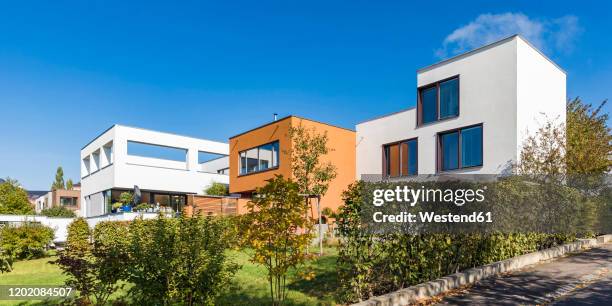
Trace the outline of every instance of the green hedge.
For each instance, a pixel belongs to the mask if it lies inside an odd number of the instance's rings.
[[[76,217],[76,214],[71,210],[61,206],[56,206],[54,207],[48,208],[41,210],[40,215],[51,217],[61,217],[72,218]]]
[[[576,234],[566,232],[562,234],[530,233],[466,233],[460,234],[440,233],[408,235],[400,233],[370,234],[364,230],[362,220],[363,199],[366,183],[356,182],[344,194],[344,204],[340,209],[338,218],[340,238],[338,265],[339,281],[339,301],[348,303],[359,301],[452,274],[466,269],[491,263],[565,243],[576,239]],[[558,205],[575,206],[576,213],[588,214],[590,202],[580,198],[580,194],[566,187],[552,188],[550,194],[542,195],[537,185],[529,185],[511,180],[498,183],[489,186],[491,194],[502,208],[513,205],[514,209],[545,196],[553,197]],[[575,201],[581,201],[582,205],[575,205]]]
[[[104,304],[111,295],[127,283],[133,284],[125,297],[131,304],[142,305],[213,305],[215,300],[228,286],[231,279],[238,268],[225,254],[234,238],[228,236],[234,227],[228,219],[220,217],[192,217],[166,218],[161,215],[157,218],[150,220],[137,219],[131,222],[99,222],[91,232],[80,217],[70,225],[66,250],[60,253],[60,258],[57,262],[68,276],[67,285],[77,288],[80,294],[76,302]]]

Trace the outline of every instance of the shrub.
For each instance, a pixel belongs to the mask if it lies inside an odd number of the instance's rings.
[[[0,246],[0,273],[8,272],[12,272],[13,257],[11,256]]]
[[[228,195],[229,191],[227,185],[218,182],[214,182],[204,190],[204,193],[208,195],[220,196],[224,196]]]
[[[348,303],[358,301],[445,276],[465,269],[490,263],[561,244],[575,239],[577,235],[570,232],[554,234],[534,232],[502,233],[432,233],[414,234],[392,233],[371,233],[365,230],[362,224],[365,183],[357,181],[343,193],[344,204],[340,209],[338,216],[338,229],[341,237],[338,257],[339,293],[340,301]],[[487,186],[496,204],[503,209],[510,207],[509,213],[521,207],[526,210],[535,209],[526,205],[547,200],[568,212],[579,211],[589,206],[581,202],[579,193],[572,189],[564,186],[545,186],[510,180]],[[568,214],[568,220],[561,223],[579,229],[582,224],[577,224]]]
[[[140,203],[134,208],[136,212],[137,211],[145,211],[150,208],[152,207],[152,205],[148,203]]]
[[[40,215],[51,217],[63,217],[72,218],[76,217],[76,215],[73,211],[62,206],[55,206],[53,207],[41,210]]]
[[[18,259],[30,259],[44,257],[46,254],[46,248],[52,241],[54,237],[54,231],[49,227],[41,225],[37,223],[26,222],[19,226],[11,226],[0,229],[0,250],[1,248],[7,257]]]
[[[129,290],[135,302],[141,304],[164,304],[213,305],[216,298],[228,285],[238,267],[227,258],[225,251],[229,246],[231,239],[227,239],[228,225],[225,219],[214,217],[196,217],[190,218],[183,216],[177,219],[168,219],[161,216],[156,220],[143,220],[137,219],[129,225],[130,237],[128,249],[131,260],[128,270],[128,280],[135,285]]]
[[[126,279],[126,270],[125,266],[128,262],[127,243],[125,237],[127,233],[127,227],[125,223],[107,221],[98,223],[92,232],[84,218],[78,218],[68,226],[68,236],[65,250],[59,252],[59,258],[56,262],[67,276],[66,285],[75,288],[78,293],[77,304],[90,305],[88,304],[104,305],[110,296],[124,285],[119,280]]]

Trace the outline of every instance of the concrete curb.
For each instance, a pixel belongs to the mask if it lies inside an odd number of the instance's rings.
[[[374,297],[365,301],[353,304],[353,306],[397,306],[408,305],[416,302],[420,299],[431,297],[462,286],[474,283],[482,279],[487,278],[505,272],[517,270],[529,265],[559,257],[569,253],[578,251],[612,241],[612,234],[609,234],[590,239],[580,239],[575,242],[527,254],[471,269],[444,277],[428,282],[402,289],[385,295]]]

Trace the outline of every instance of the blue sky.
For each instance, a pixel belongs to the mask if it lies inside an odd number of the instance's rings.
[[[593,103],[612,97],[612,50],[610,4],[573,5],[562,1],[439,1],[434,5],[424,3],[372,1],[192,1],[171,2],[141,1],[84,1],[2,2],[0,7],[0,105],[3,131],[0,135],[0,177],[16,177],[27,189],[48,189],[58,165],[63,166],[67,179],[79,180],[79,150],[84,144],[114,123],[129,125],[223,141],[233,135],[271,120],[273,112],[283,115],[294,114],[350,128],[360,121],[414,105],[416,70],[446,57],[516,32],[522,33],[568,72],[568,97],[579,96]]]

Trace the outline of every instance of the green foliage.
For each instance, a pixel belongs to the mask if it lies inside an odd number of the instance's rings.
[[[5,255],[5,258],[26,259],[40,258],[46,255],[46,248],[52,241],[54,237],[54,231],[49,227],[44,226],[37,223],[26,222],[19,226],[14,226],[4,227],[0,229],[0,248]]]
[[[323,196],[327,191],[330,183],[337,175],[337,171],[335,166],[328,162],[322,162],[321,158],[333,150],[332,148],[328,147],[328,137],[326,133],[321,134],[317,133],[315,129],[308,129],[300,124],[296,127],[289,128],[289,136],[292,142],[291,159],[292,174],[299,189],[299,193],[306,194],[315,194]]]
[[[602,174],[612,170],[612,160],[609,158],[612,154],[612,132],[607,123],[609,115],[604,111],[603,107],[607,102],[607,100],[602,102],[598,107],[593,108],[591,104],[584,104],[578,97],[567,103],[567,115],[566,119],[567,125],[567,169],[570,174]]]
[[[134,209],[137,211],[143,211],[143,212],[152,207],[152,205],[148,203],[139,203]]]
[[[129,290],[133,300],[139,304],[164,304],[213,305],[215,300],[227,287],[238,267],[230,261],[225,252],[229,246],[231,239],[227,235],[229,225],[225,219],[213,217],[196,217],[190,218],[182,215],[179,219],[168,219],[160,215],[159,219],[151,220],[136,220],[129,225],[130,237],[128,251],[132,260],[127,269],[128,280],[135,285]]]
[[[213,182],[211,185],[204,190],[204,193],[208,195],[219,196],[225,196],[229,194],[229,191],[227,185],[217,182]]]
[[[8,254],[8,252],[3,249],[1,245],[0,246],[0,273],[11,272],[13,267],[13,263],[14,261],[13,257]]]
[[[73,211],[62,206],[56,206],[54,207],[48,208],[41,210],[40,215],[51,217],[62,217],[71,218],[76,217],[76,215]]]
[[[312,229],[312,225],[305,216],[307,209],[303,204],[303,199],[299,194],[299,185],[280,176],[276,176],[275,178],[268,180],[266,186],[256,189],[256,197],[246,205],[250,212],[244,217],[245,229],[242,233],[246,244],[254,250],[251,261],[260,264],[267,268],[271,294],[274,306],[282,304],[286,297],[286,281],[288,270],[302,265],[308,258],[306,249],[312,237],[308,234],[301,233],[301,231]]]
[[[33,210],[31,205],[28,200],[27,192],[22,188],[20,187],[18,182],[7,177],[6,181],[0,184],[0,214],[32,214]]]
[[[56,262],[68,277],[65,284],[76,289],[78,293],[76,304],[93,305],[105,305],[111,295],[124,286],[118,282],[126,277],[124,265],[128,260],[127,245],[124,238],[127,233],[127,227],[125,223],[111,222],[99,222],[92,232],[84,218],[78,218],[68,226],[68,236],[65,250],[59,252],[59,258]]]
[[[123,205],[124,204],[120,202],[116,202],[112,204],[112,209],[116,210],[122,207]]]
[[[69,190],[73,190],[74,186],[73,181],[71,179],[68,179],[67,183],[66,181],[66,189]]]
[[[122,192],[120,195],[120,202],[124,204],[124,205],[128,205],[132,204],[134,198],[133,193],[129,192]]]
[[[341,236],[338,261],[339,293],[340,301],[348,303],[366,299],[464,270],[572,241],[577,237],[575,233],[551,234],[531,232],[517,233],[466,233],[462,234],[438,233],[411,235],[399,233],[373,234],[365,230],[362,219],[363,201],[365,186],[363,182],[356,182],[344,192],[343,197],[345,203],[340,209],[338,216],[338,229]],[[577,191],[565,186],[544,186],[509,180],[498,183],[491,195],[499,206],[514,205],[513,210],[525,203],[536,203],[546,196],[550,202],[560,205],[577,207],[563,224],[572,224],[579,229],[580,224],[572,223],[572,219],[584,209],[588,209],[589,204],[580,204],[582,195]]]
[[[52,183],[51,190],[57,190],[66,189],[65,183],[64,180],[64,175],[62,167],[61,166],[57,168],[54,182]]]

